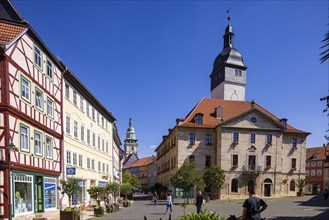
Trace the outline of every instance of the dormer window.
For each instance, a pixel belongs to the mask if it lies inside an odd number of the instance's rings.
[[[195,120],[195,124],[203,124],[203,114],[199,113],[200,114],[196,114],[194,120]]]
[[[288,125],[287,124],[287,119],[286,118],[282,118],[281,120],[280,118],[280,123],[284,126]]]

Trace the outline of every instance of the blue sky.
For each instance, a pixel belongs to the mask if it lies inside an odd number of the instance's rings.
[[[226,11],[230,9],[231,22],[235,36],[234,47],[240,51],[248,68],[247,75],[246,100],[253,100],[280,118],[288,118],[288,123],[296,128],[313,133],[307,138],[307,147],[319,147],[325,142],[324,136],[329,121],[322,111],[326,104],[318,99],[328,94],[328,84],[329,62],[323,64],[319,62],[323,36],[328,29],[329,1],[183,1],[134,1],[82,0],[78,1],[50,0],[13,0],[15,5],[23,16],[30,23],[52,52],[63,60],[75,74],[116,118],[120,136],[123,143],[128,125],[129,117],[132,117],[139,145],[139,158],[156,154],[153,148],[161,143],[163,135],[168,134],[168,128],[174,127],[176,118],[185,117],[203,96],[210,98],[210,74],[212,70],[213,61],[223,48],[223,36],[227,21]]]

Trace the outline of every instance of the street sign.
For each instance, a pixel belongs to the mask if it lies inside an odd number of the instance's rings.
[[[76,175],[76,168],[72,167],[68,168],[66,168],[66,174],[69,175]]]

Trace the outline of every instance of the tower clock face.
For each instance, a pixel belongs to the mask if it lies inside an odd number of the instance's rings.
[[[257,118],[255,117],[251,117],[250,120],[251,123],[253,124],[257,122]]]

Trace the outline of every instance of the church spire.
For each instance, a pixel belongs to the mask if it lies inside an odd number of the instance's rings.
[[[234,35],[232,27],[230,23],[231,18],[232,17],[228,16],[228,24],[225,30],[225,33],[223,37],[224,37],[224,45],[223,49],[228,48],[226,47],[233,48],[233,43]]]
[[[138,140],[137,142],[135,131],[133,127],[132,119],[130,116],[129,121],[129,126],[126,133],[126,138],[124,142],[124,149],[126,157],[130,154],[135,153],[137,156],[138,152]]]

